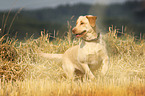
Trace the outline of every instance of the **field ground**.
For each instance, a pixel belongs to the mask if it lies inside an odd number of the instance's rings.
[[[136,41],[135,38],[126,34],[121,37],[117,37],[116,31],[112,31],[105,35],[105,40],[107,44],[108,53],[110,58],[110,67],[108,73],[103,77],[99,75],[100,70],[95,72],[96,79],[91,81],[87,80],[82,82],[81,80],[75,81],[71,81],[66,78],[61,66],[61,62],[58,60],[50,60],[47,58],[40,57],[38,54],[40,50],[44,52],[55,53],[62,53],[66,50],[72,46],[76,45],[80,41],[74,40],[71,42],[67,41],[68,39],[64,40],[58,39],[52,42],[50,42],[47,34],[42,33],[40,38],[36,39],[31,39],[31,38],[24,43],[13,40],[8,40],[4,42],[4,37],[1,37],[0,40],[1,45],[0,48],[0,61],[1,65],[0,70],[0,78],[1,76],[0,85],[0,96],[145,96],[145,40],[140,40]]]

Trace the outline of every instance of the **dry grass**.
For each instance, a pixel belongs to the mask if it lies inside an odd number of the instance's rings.
[[[3,83],[1,83],[1,87],[0,92],[1,96],[144,96],[145,94],[145,88],[144,83],[136,83],[136,81],[133,82],[129,84],[117,84],[117,82],[112,82],[113,80],[106,81],[106,80],[99,79],[99,81],[95,80],[96,81],[86,82],[80,82],[62,81],[52,81],[45,79],[29,79],[31,80],[18,81],[14,83],[10,82],[5,84]]]
[[[58,38],[51,42],[49,40],[49,35],[44,32],[41,32],[41,37],[37,39],[31,39],[31,38],[24,43],[16,41],[8,40],[4,43],[4,37],[1,37],[0,39],[2,46],[6,45],[5,49],[7,50],[5,51],[2,49],[3,47],[0,48],[1,53],[0,56],[0,60],[1,66],[7,65],[8,69],[0,69],[1,80],[0,87],[0,96],[69,96],[126,96],[145,96],[145,41],[143,40],[135,41],[134,37],[126,34],[122,34],[119,38],[116,30],[112,29],[109,33],[104,36],[104,39],[107,43],[108,52],[110,57],[110,67],[109,71],[106,76],[102,77],[99,74],[99,70],[95,72],[96,79],[92,81],[86,81],[82,82],[78,80],[79,81],[73,81],[67,80],[61,66],[61,62],[57,60],[50,60],[46,58],[39,57],[37,54],[40,50],[44,52],[53,53],[62,53],[69,48],[79,43],[78,39],[71,42],[67,39],[63,40]],[[15,66],[19,66],[20,69],[18,70],[15,69]],[[10,79],[2,78],[10,75]],[[5,73],[10,70],[12,74]],[[7,55],[2,54],[4,51]],[[2,75],[2,71],[6,71],[3,74]],[[10,59],[3,59],[8,57]]]

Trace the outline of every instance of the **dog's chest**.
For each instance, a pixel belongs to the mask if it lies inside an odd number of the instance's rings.
[[[95,64],[99,63],[101,60],[100,53],[101,55],[101,49],[102,49],[100,44],[98,43],[86,43],[88,44],[84,43],[81,43],[79,47],[78,54],[78,60],[80,63]]]

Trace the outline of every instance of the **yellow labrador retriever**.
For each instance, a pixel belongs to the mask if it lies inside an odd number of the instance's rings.
[[[99,32],[96,32],[96,21],[97,17],[95,16],[89,15],[85,16],[80,16],[77,21],[76,24],[76,25],[72,30],[72,31],[76,36],[78,38],[82,38],[82,40],[79,45],[73,47],[68,49],[64,54],[43,54],[44,57],[55,58],[62,58],[62,62],[63,64],[62,66],[64,71],[69,79],[74,79],[76,75],[79,76],[77,75],[83,76],[88,79],[92,79],[96,77],[93,74],[93,72],[101,67],[101,72],[104,76],[108,70],[109,60],[105,46],[102,40],[101,35]]]

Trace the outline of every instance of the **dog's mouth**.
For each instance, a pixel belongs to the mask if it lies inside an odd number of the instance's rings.
[[[77,38],[83,37],[86,33],[86,30],[83,31],[83,32],[76,34],[75,34]]]

